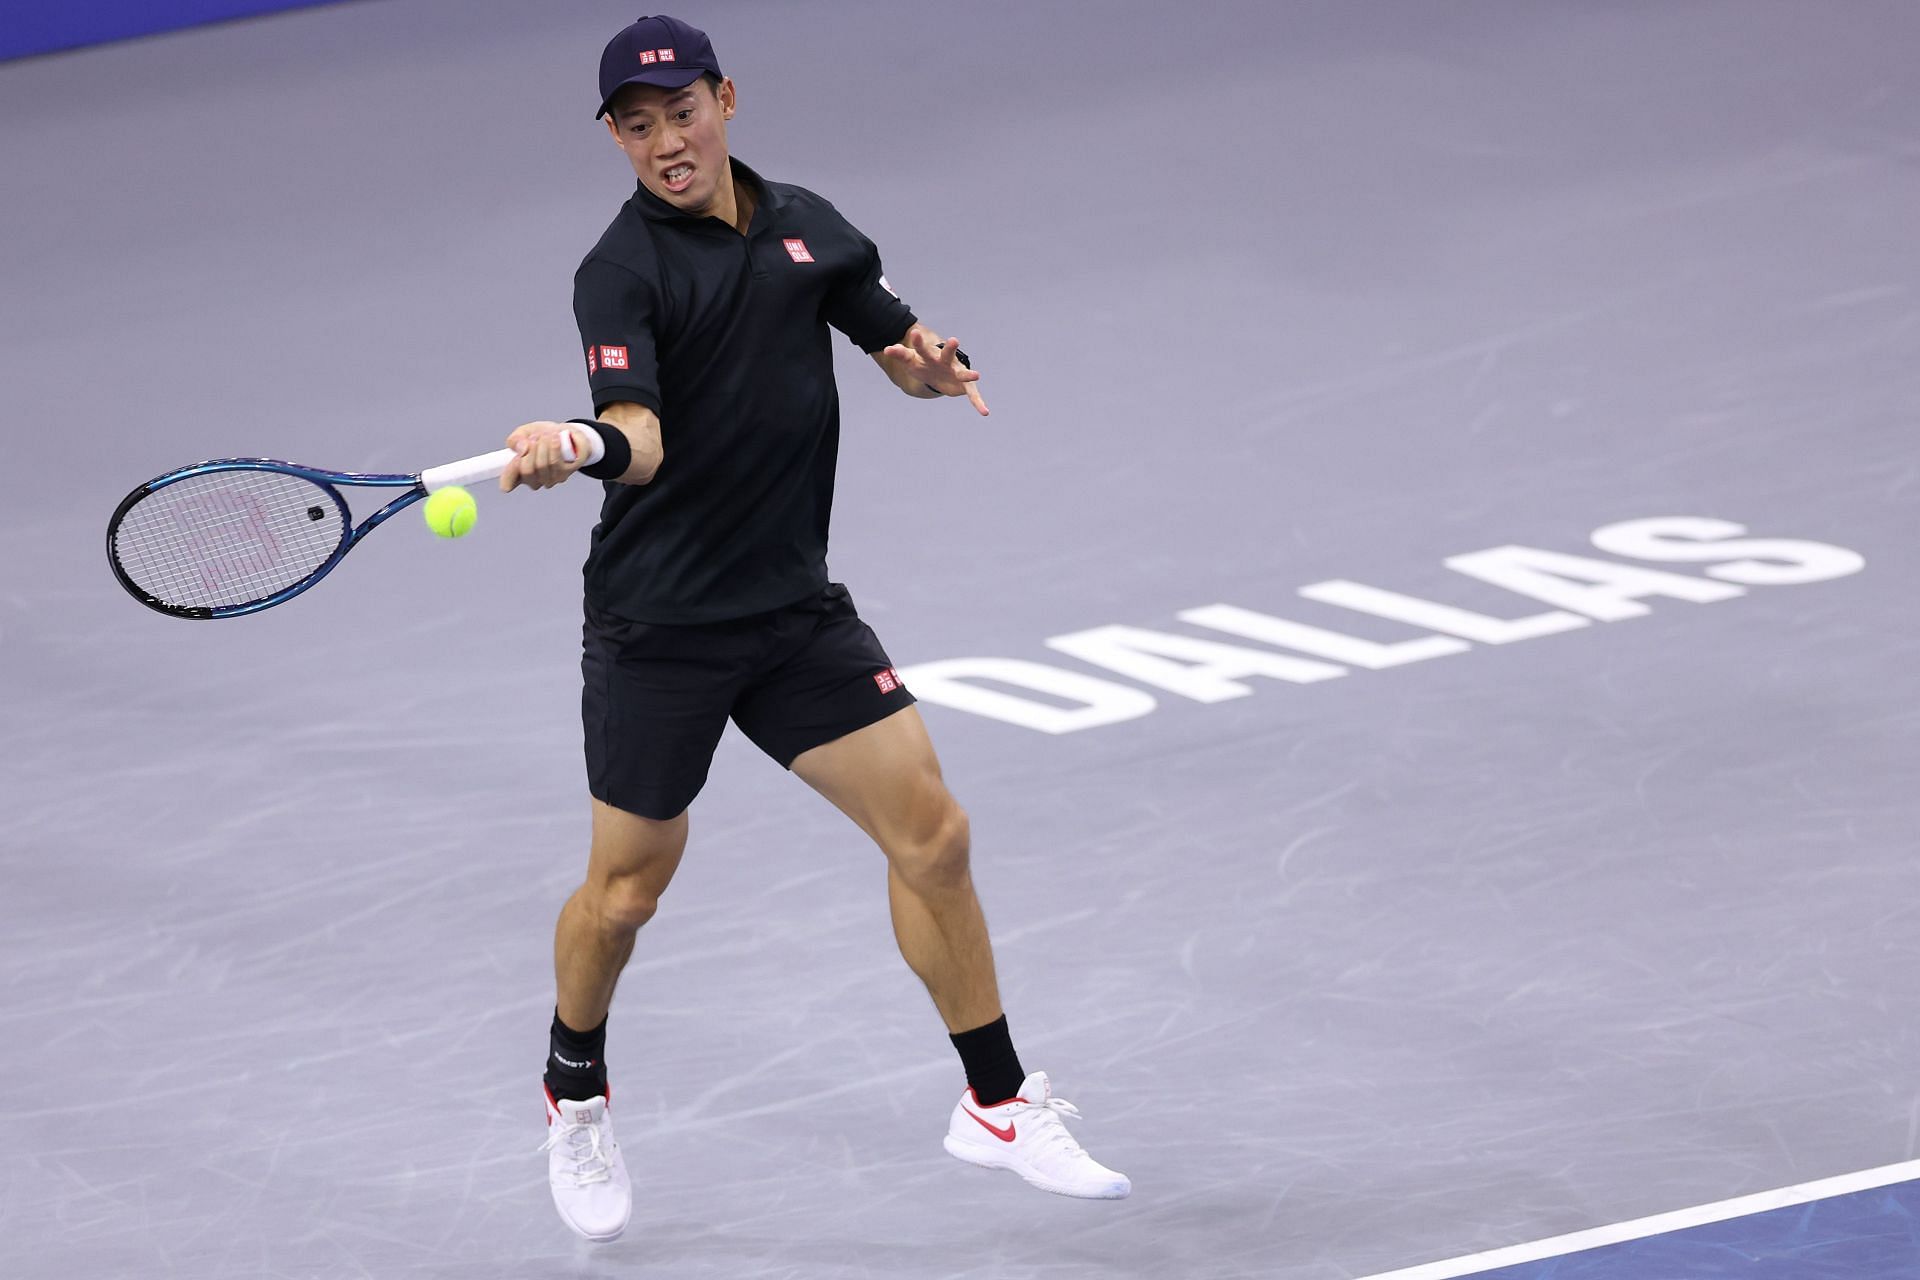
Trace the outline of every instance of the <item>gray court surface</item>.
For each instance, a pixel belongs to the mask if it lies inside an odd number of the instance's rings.
[[[179,623],[137,607],[109,578],[100,542],[108,512],[133,483],[183,462],[239,453],[400,472],[491,448],[518,421],[586,411],[570,274],[631,186],[591,116],[598,48],[632,5],[367,1],[0,67],[0,369],[9,475],[1,508],[0,1274],[9,1277],[1353,1277],[1915,1157],[1920,1115],[1916,913],[1920,316],[1920,11],[1896,2],[970,4],[713,3],[691,8],[741,88],[735,154],[825,194],[878,242],[899,292],[975,355],[994,416],[902,398],[843,342],[844,446],[832,565],[922,692],[950,782],[968,806],[1015,1039],[1085,1115],[1076,1132],[1136,1185],[1124,1204],[1073,1203],[956,1163],[938,1145],[961,1078],[936,1017],[891,945],[879,855],[822,801],[731,736],[694,814],[692,851],[623,983],[610,1030],[616,1113],[639,1199],[629,1236],[603,1249],[575,1242],[546,1201],[540,1095],[552,918],[585,863],[577,710],[578,570],[596,505],[590,486],[488,497],[467,541],[436,542],[409,512],[294,604],[232,624]],[[1491,620],[1566,615],[1558,632],[1372,669],[1183,620],[1218,604],[1389,646],[1442,632],[1328,602],[1322,583],[1351,582]],[[930,700],[957,659],[1013,660],[1083,677],[1128,718],[1054,734]],[[1597,528],[1681,515],[1856,553],[1852,572],[1787,583],[1805,547],[1667,562],[1595,549]],[[1583,584],[1642,616],[1603,621],[1484,578],[1535,550],[1683,577]],[[1207,701],[1068,652],[1170,636],[1240,647],[1165,667],[1247,690]],[[969,676],[973,687],[1068,713],[1080,703]],[[1279,653],[1332,666],[1333,679],[1277,675]]]

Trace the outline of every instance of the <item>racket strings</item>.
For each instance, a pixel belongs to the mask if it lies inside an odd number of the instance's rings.
[[[165,605],[188,608],[233,606],[255,602],[302,581],[323,565],[339,547],[345,532],[345,516],[333,493],[307,480],[275,472],[236,470],[193,476],[149,493],[126,512],[114,535],[114,553],[126,576]]]

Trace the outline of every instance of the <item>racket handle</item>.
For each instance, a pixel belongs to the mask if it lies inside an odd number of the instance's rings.
[[[588,447],[586,456],[580,460],[580,467],[584,469],[601,461],[606,453],[604,439],[594,427],[580,420],[572,420],[567,425],[578,431]],[[567,453],[567,461],[574,461],[570,448]]]
[[[420,473],[420,484],[429,493],[454,485],[465,485],[498,478],[515,455],[514,449],[506,448],[426,469]]]

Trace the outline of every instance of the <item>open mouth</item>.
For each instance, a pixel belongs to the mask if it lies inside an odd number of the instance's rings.
[[[691,183],[694,171],[690,164],[681,164],[665,170],[662,177],[669,192],[678,193],[685,191]]]

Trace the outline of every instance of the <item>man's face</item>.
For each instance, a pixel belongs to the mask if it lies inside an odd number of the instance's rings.
[[[731,79],[723,80],[717,88],[704,78],[678,90],[631,84],[618,95],[606,123],[646,189],[683,212],[697,217],[717,214],[722,191],[732,191],[726,124],[734,112],[735,94]]]

